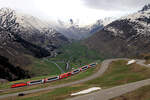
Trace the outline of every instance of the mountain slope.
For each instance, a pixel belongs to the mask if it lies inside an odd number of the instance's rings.
[[[150,9],[146,9],[148,10],[142,10],[138,12],[128,16],[122,18],[113,22],[105,27],[104,28],[104,29],[98,32],[94,35],[88,39],[84,41],[84,44],[88,46],[90,48],[95,49],[105,56],[114,57],[124,57],[137,56],[141,54],[142,53],[149,53],[150,51],[150,44],[149,46],[150,40],[149,41],[150,35],[150,29],[149,25],[150,21]]]
[[[23,78],[30,77],[30,75],[26,69],[28,69],[25,67],[31,64],[32,62],[33,64],[32,60],[29,59],[28,55],[33,56],[39,58],[50,56],[54,56],[57,55],[57,48],[63,44],[65,43],[69,43],[68,39],[60,33],[51,28],[47,25],[43,25],[45,24],[41,21],[33,17],[23,16],[20,18],[18,14],[14,11],[8,8],[4,8],[0,9],[0,58],[1,56],[0,62],[4,62],[2,63],[0,63],[0,68],[2,72],[4,73],[0,74],[0,78],[3,78],[9,80],[14,80]],[[21,19],[22,21],[19,20]]]

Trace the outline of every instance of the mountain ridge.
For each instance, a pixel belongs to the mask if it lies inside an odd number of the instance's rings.
[[[52,28],[46,26],[42,27],[39,30],[39,26],[34,24],[32,22],[28,23],[28,21],[22,21],[22,24],[19,20],[18,22],[18,17],[15,11],[11,9],[7,8],[4,8],[0,9],[0,55],[1,57],[0,62],[4,62],[5,60],[5,63],[0,63],[0,69],[3,69],[4,72],[7,72],[7,75],[6,73],[0,74],[0,78],[4,78],[8,80],[13,80],[29,77],[31,77],[30,72],[29,74],[25,67],[33,63],[27,55],[39,58],[50,56],[56,56],[58,51],[56,50],[64,43],[69,43],[69,40],[64,36],[60,33],[56,31]],[[19,74],[15,74],[17,69],[19,71],[23,72]],[[36,20],[34,21],[39,20],[33,17],[32,20]],[[27,20],[24,15],[23,19],[24,18],[23,20]],[[15,73],[12,71],[15,70]]]
[[[150,51],[149,41],[150,33],[149,23],[150,17],[150,10],[146,10],[148,11],[141,11],[121,18],[111,23],[105,27],[100,31],[99,31],[91,37],[84,41],[84,44],[88,46],[88,47],[96,50],[100,52],[100,54],[111,57],[131,57],[137,56],[143,53],[149,53]]]
[[[117,19],[116,18],[110,17],[102,19],[97,20],[95,23],[94,23],[90,25],[82,26],[79,25],[78,22],[74,22],[74,20],[72,19],[69,20],[68,23],[69,24],[65,24],[68,22],[62,22],[64,21],[58,20],[58,22],[59,24],[55,26],[56,31],[57,30],[67,37],[67,38],[75,40],[83,40],[91,36],[96,32],[102,29],[103,29],[103,27],[107,25],[113,21]]]

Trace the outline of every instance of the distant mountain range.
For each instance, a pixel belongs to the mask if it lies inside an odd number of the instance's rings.
[[[84,44],[88,46],[88,47],[96,50],[100,52],[101,55],[103,55],[111,57],[130,57],[137,56],[143,53],[149,53],[150,51],[150,11],[150,4],[143,6],[142,10],[138,11],[138,12],[125,17],[120,18],[120,19],[114,21],[92,36],[84,41]]]
[[[85,26],[79,26],[77,22],[76,24],[73,20],[74,19],[70,19],[69,22],[64,22],[60,20],[58,20],[58,24],[59,23],[55,28],[55,29],[63,34],[63,35],[72,40],[82,40],[89,37],[95,33],[96,32],[102,29],[103,29],[103,27],[107,25],[116,19],[117,18],[109,17],[107,18],[101,19],[96,21],[94,24]]]

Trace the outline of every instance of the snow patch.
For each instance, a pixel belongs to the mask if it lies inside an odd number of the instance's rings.
[[[114,33],[115,37],[116,35],[117,37],[118,33],[123,34],[123,31],[113,27],[107,27],[107,29],[105,30],[107,30]]]
[[[131,60],[129,61],[128,61],[127,65],[128,65],[132,64],[136,62],[136,60]]]
[[[93,87],[91,88],[90,88],[86,90],[81,91],[76,93],[72,93],[71,96],[80,95],[81,94],[85,94],[89,93],[93,91],[100,90],[102,88],[98,87]]]

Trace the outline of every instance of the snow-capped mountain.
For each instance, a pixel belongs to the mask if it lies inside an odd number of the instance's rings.
[[[27,66],[33,62],[28,57],[28,56],[32,56],[40,58],[50,56],[55,56],[58,52],[57,50],[59,46],[60,46],[65,43],[69,42],[67,38],[63,35],[52,28],[46,23],[32,16],[21,14],[11,9],[7,8],[4,8],[0,9],[0,63],[0,78],[3,78],[9,80],[14,80],[29,77],[30,75],[23,69]]]
[[[106,17],[106,18],[95,21],[97,22],[93,24],[88,26],[89,29],[91,34],[94,35],[92,34],[102,29],[104,28],[102,27],[104,27],[117,19],[118,18],[110,17]]]
[[[142,10],[139,11],[146,11],[150,9],[150,4],[145,5],[142,9]]]
[[[117,18],[113,18],[109,17],[110,18],[106,18],[99,20],[97,20],[94,24],[90,25],[82,26],[78,25],[78,22],[74,22],[73,19],[71,19],[67,22],[64,22],[60,20],[58,20],[59,25],[57,27],[56,25],[56,30],[57,30],[67,37],[67,38],[75,40],[82,40],[88,37],[89,37],[99,30],[103,29],[102,28],[110,23],[116,19]]]
[[[98,32],[87,40],[85,43],[89,48],[93,48],[98,50],[101,54],[108,56],[115,56],[119,57],[128,56],[135,56],[139,55],[143,53],[149,53],[150,51],[150,44],[149,46],[150,40],[149,41],[150,35],[150,5],[148,4],[149,5],[145,5],[142,9],[136,13],[123,17],[111,23]]]
[[[143,10],[141,10],[136,13],[123,17],[120,19],[116,21],[124,21],[128,22],[129,25],[136,31],[136,35],[133,36],[137,37],[135,36],[137,35],[141,35],[150,36],[150,29],[149,25],[150,21],[150,4],[146,5],[141,9]],[[119,30],[121,32],[118,32],[117,27],[113,28],[114,27],[106,27],[105,29],[110,31],[114,31],[112,32],[116,34],[114,35],[119,35],[120,33],[124,33]],[[119,24],[118,27],[119,29]]]
[[[24,40],[33,44],[41,47],[44,48],[50,52],[54,50],[54,48],[56,48],[60,46],[60,45],[64,43],[69,42],[67,38],[65,36],[58,32],[50,26],[51,25],[47,23],[42,21],[37,18],[32,16],[19,13],[11,9],[7,8],[3,8],[1,9],[0,10],[0,28],[3,30],[8,31],[13,39],[16,36]]]
[[[51,27],[51,25],[46,22],[42,21],[35,17],[28,15],[19,13],[10,9],[6,8],[2,8],[1,10],[0,8],[0,13],[2,20],[6,20],[8,17],[8,20],[11,19],[18,25],[16,29],[15,27],[15,30],[18,30],[17,35],[19,35],[19,36],[27,41],[31,42],[32,43],[40,46],[47,49],[47,50],[51,51],[52,47],[57,47],[63,43],[67,42],[68,41],[67,38],[60,33],[56,31],[56,30]],[[6,25],[2,25],[3,28],[4,26],[4,28],[9,26],[8,22],[4,21],[1,22],[5,22],[4,24]],[[2,15],[7,14],[4,16]]]
[[[16,13],[17,18],[16,22],[18,22],[22,27],[27,28],[32,28],[30,27],[41,30],[44,28],[47,28],[51,26],[47,23],[43,21],[42,21],[39,19],[32,16],[17,12]]]

